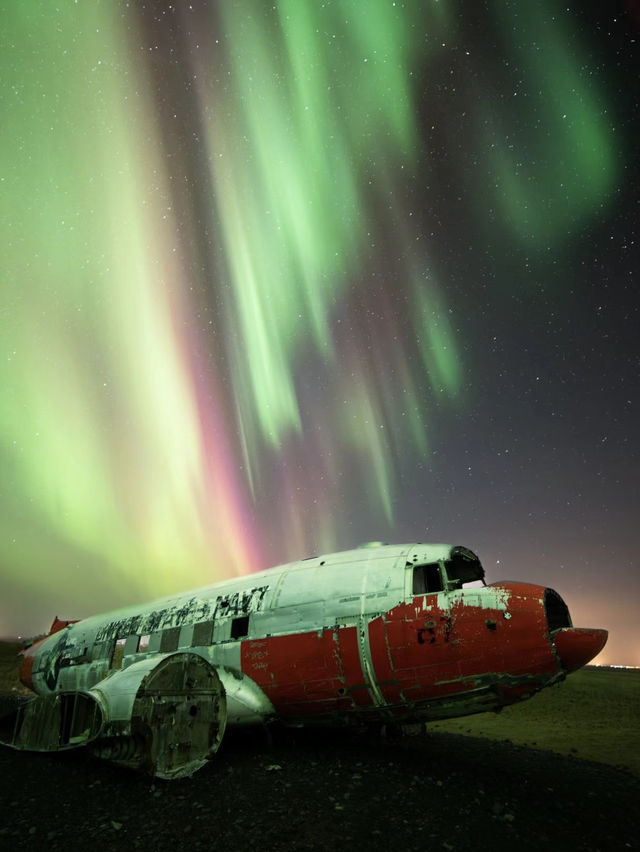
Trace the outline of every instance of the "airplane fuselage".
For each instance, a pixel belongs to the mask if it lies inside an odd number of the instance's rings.
[[[126,716],[139,712],[149,722],[151,710],[136,711],[144,686],[156,713],[164,692],[182,696],[200,689],[204,670],[211,670],[220,681],[216,694],[225,706],[225,724],[252,724],[278,719],[293,724],[315,722],[416,722],[499,709],[558,681],[596,655],[606,640],[606,631],[573,629],[566,605],[555,591],[527,583],[499,582],[484,586],[484,572],[476,556],[465,548],[428,544],[410,544],[357,549],[295,562],[138,607],[132,607],[72,623],[26,651],[21,679],[42,696],[90,695],[101,708],[101,721],[90,723],[104,735],[106,719],[123,718],[127,732]],[[190,705],[195,718],[203,712],[204,703]],[[196,666],[185,675],[184,666]]]

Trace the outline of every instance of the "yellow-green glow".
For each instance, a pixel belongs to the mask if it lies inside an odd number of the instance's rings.
[[[232,498],[233,478],[221,467],[213,478],[200,415],[182,350],[180,317],[186,282],[175,257],[176,235],[160,151],[140,76],[120,28],[125,20],[116,4],[64,4],[45,15],[29,3],[16,5],[4,19],[1,49],[4,85],[0,227],[3,237],[1,338],[2,342],[0,435],[6,510],[2,514],[3,570],[26,585],[71,586],[70,577],[87,577],[97,595],[127,579],[130,594],[145,596],[209,581],[216,571],[243,572],[256,564]],[[72,594],[93,595],[75,582]],[[99,581],[95,575],[106,567],[107,575]]]

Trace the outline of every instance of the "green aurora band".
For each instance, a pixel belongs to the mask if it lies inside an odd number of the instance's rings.
[[[46,597],[60,588],[79,615],[143,595],[158,595],[266,565],[265,554],[286,558],[350,543],[347,506],[365,500],[374,526],[392,525],[401,466],[427,457],[437,419],[461,410],[466,371],[442,273],[432,273],[434,248],[419,237],[426,201],[405,191],[420,175],[422,82],[450,47],[474,60],[450,3],[341,2],[324,4],[286,0],[264,5],[246,0],[209,6],[178,4],[160,24],[184,34],[174,55],[153,55],[145,13],[111,2],[63,3],[54,9],[33,1],[7,7],[0,39],[2,133],[0,230],[3,244],[1,338],[2,577],[5,583]],[[588,219],[616,185],[609,136],[599,104],[579,86],[579,49],[553,17],[520,9],[535,36],[530,44],[511,47],[512,6],[495,2],[493,14],[537,104],[529,125],[518,104],[496,110],[488,122],[486,105],[469,84],[469,110],[477,130],[477,154],[491,172],[489,202],[499,211],[496,230],[543,253],[556,236]],[[157,68],[170,75],[177,62],[190,80],[188,98],[197,122],[176,101],[174,139],[197,137],[203,169],[198,212],[176,173],[187,149],[171,151],[158,108]],[[535,133],[536,160],[522,165],[517,135]],[[382,287],[389,278],[403,291],[404,312],[386,301]]]

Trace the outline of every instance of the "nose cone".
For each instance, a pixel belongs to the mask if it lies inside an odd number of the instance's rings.
[[[564,628],[556,631],[553,635],[554,644],[563,667],[568,673],[576,670],[585,665],[599,653],[606,643],[608,636],[608,630],[585,628]]]

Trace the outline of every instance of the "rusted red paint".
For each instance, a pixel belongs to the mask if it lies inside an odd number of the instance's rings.
[[[282,715],[294,715],[304,706],[311,714],[330,712],[338,700],[344,706],[352,703],[346,697],[346,684],[343,674],[338,641],[334,630],[328,630],[272,637],[261,640],[242,642],[242,668],[265,692],[274,704],[281,708]]]
[[[471,605],[464,596],[443,608],[438,603],[449,598],[433,593],[404,602],[368,623],[368,638],[375,689],[382,698],[388,715],[396,710],[406,716],[406,705],[460,696],[483,687],[491,678],[493,691],[506,703],[538,690],[538,681],[558,674],[573,652],[581,657],[582,650],[571,651],[570,631],[562,631],[563,652],[557,651],[548,630],[544,607],[544,586],[520,583],[499,583],[492,586],[507,603],[495,608]],[[357,627],[316,631],[242,642],[242,670],[264,690],[278,714],[285,716],[332,713],[353,707],[371,707],[374,703],[358,648]],[[580,648],[593,645],[592,631],[580,631]]]
[[[553,638],[554,644],[563,666],[567,672],[575,671],[592,659],[601,651],[607,640],[607,631],[599,629],[585,628],[565,628],[555,632]]]
[[[56,616],[53,621],[48,635],[50,636],[62,630],[69,625],[73,624],[78,623],[78,619],[72,620],[64,620],[60,619]]]
[[[369,623],[369,640],[371,651],[373,671],[377,680],[379,689],[387,703],[394,704],[403,701],[401,685],[398,680],[398,676],[392,664],[388,638],[383,618],[379,617]]]
[[[353,706],[360,707],[367,707],[373,705],[373,700],[369,691],[366,686],[362,670],[358,646],[357,628],[353,626],[338,629],[338,650],[344,678],[344,687],[352,702]]]

